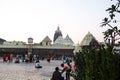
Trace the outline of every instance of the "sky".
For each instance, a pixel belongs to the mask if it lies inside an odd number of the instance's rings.
[[[34,43],[38,43],[42,41],[46,36],[49,36],[50,39],[53,40],[54,34],[57,29],[57,28],[59,25],[61,32],[62,30],[63,38],[65,38],[67,34],[68,34],[75,44],[80,43],[86,34],[89,32],[100,42],[103,42],[103,36],[102,32],[106,31],[105,30],[105,28],[100,27],[102,20],[102,19],[108,15],[105,11],[111,4],[112,2],[109,0],[0,0],[0,38],[4,39],[8,41],[22,41],[27,42],[28,38],[31,37],[33,38]]]

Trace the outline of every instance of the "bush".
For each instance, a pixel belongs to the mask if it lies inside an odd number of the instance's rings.
[[[98,50],[85,50],[81,52],[76,53],[75,57],[74,57],[77,69],[75,72],[74,72],[70,74],[74,77],[75,80],[119,80],[120,78],[119,74],[120,72],[120,54],[113,54],[112,51],[112,47],[109,46],[107,49],[105,49],[102,47]]]

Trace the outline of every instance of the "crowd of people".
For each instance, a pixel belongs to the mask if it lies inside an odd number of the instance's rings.
[[[8,54],[4,54],[3,53],[2,58],[3,63],[7,62],[11,63],[10,62],[18,63],[23,62],[29,63],[27,62],[37,62],[35,61],[39,59],[40,61],[40,59],[43,60],[45,58],[40,58],[39,56],[34,54],[35,55],[30,55],[26,54],[18,55]]]
[[[62,57],[63,62],[61,64],[61,68],[63,69],[61,69],[57,66],[55,67],[55,71],[53,73],[51,77],[51,80],[70,80],[70,74],[71,70],[75,70],[74,71],[76,70],[76,66],[75,62],[74,65],[70,63],[72,63],[72,60],[68,58],[65,56]],[[11,63],[10,62],[18,63],[23,62],[29,63],[27,62],[35,62],[35,68],[42,68],[41,64],[40,63],[40,58],[42,60],[45,58],[41,58],[37,55],[26,55],[28,54],[24,55],[19,55],[13,56],[13,54],[3,54],[2,57],[3,63],[7,62]],[[47,59],[47,60],[49,64],[51,59],[49,56]],[[65,73],[65,77],[62,76],[63,73]]]

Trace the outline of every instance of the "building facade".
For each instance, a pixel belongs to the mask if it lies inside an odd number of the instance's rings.
[[[58,39],[61,35],[62,37],[62,33],[59,28],[59,26],[55,32],[54,37],[53,43],[52,45],[52,40],[47,36],[39,43],[33,43],[33,38],[29,37],[31,38],[28,38],[28,43],[27,43],[20,41],[8,41],[4,40],[3,42],[3,39],[0,45],[0,55],[4,54],[8,54],[13,53],[11,54],[16,55],[20,54],[19,55],[27,54],[31,55],[29,54],[36,54],[42,57],[46,57],[47,59],[48,55],[50,55],[56,57],[62,57],[64,55],[71,57],[73,57],[74,53],[73,55],[74,48],[73,44],[74,44],[69,36],[68,35],[65,41],[63,38],[64,42],[64,43],[60,41]],[[59,43],[55,43],[56,41],[57,40],[58,40],[57,42]],[[60,44],[62,43],[62,45]]]

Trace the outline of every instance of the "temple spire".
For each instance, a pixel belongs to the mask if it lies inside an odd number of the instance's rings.
[[[60,36],[62,36],[62,33],[59,27],[59,26],[58,24],[57,30],[55,32],[53,42]]]

